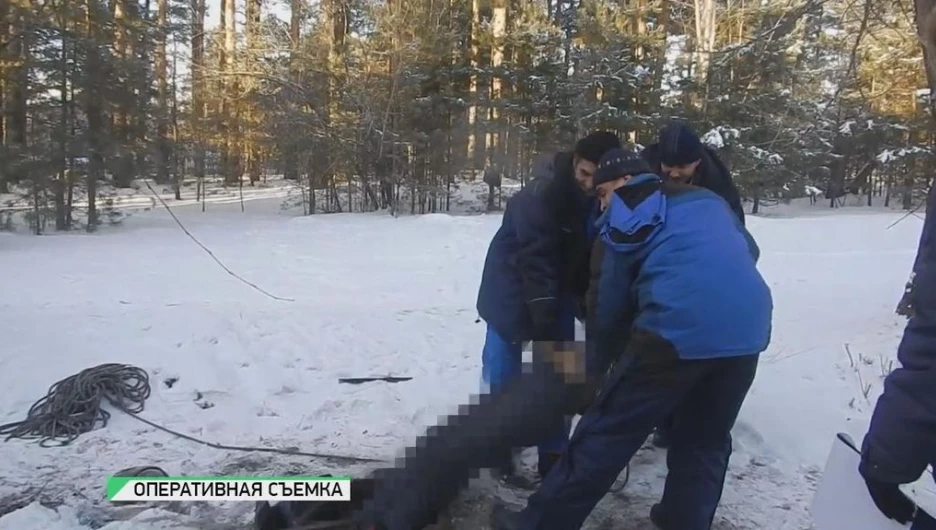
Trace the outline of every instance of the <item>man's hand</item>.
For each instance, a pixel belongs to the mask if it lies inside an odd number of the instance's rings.
[[[873,452],[871,446],[866,446],[863,451],[858,470],[865,481],[869,492],[876,506],[883,515],[902,524],[908,523],[915,517],[916,505],[900,491],[899,484],[882,480],[876,477],[881,474],[875,472],[876,468],[873,457]]]
[[[574,342],[546,341],[534,341],[532,346],[534,361],[546,362],[552,365],[555,372],[561,375],[567,384],[580,384],[586,382],[586,369],[584,343]]]
[[[869,492],[876,506],[885,516],[902,524],[905,524],[913,520],[916,510],[915,504],[906,497],[899,489],[899,485],[890,483],[882,482],[871,478],[865,477],[865,481]]]

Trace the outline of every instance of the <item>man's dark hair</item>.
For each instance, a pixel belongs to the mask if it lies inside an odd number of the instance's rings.
[[[603,155],[611,149],[618,149],[622,147],[621,141],[616,134],[608,131],[597,131],[591,133],[577,141],[574,150],[574,154],[578,157],[597,164]]]

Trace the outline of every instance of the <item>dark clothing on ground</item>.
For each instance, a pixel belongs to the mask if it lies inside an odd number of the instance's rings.
[[[912,292],[914,312],[907,325],[897,353],[900,364],[884,381],[884,391],[877,402],[869,430],[863,442],[862,473],[866,478],[888,484],[902,484],[915,481],[923,474],[928,465],[936,465],[936,239],[932,236],[936,222],[936,191],[930,190],[927,209],[915,264],[914,288]],[[919,524],[933,524],[928,520]]]
[[[710,190],[722,197],[728,204],[743,224],[746,221],[740,195],[731,177],[730,172],[713,149],[703,145],[701,161],[690,184]],[[662,174],[659,143],[655,143],[646,147],[640,154],[648,163],[654,172]]]
[[[443,419],[413,446],[406,449],[404,459],[395,468],[380,470],[374,476],[378,480],[374,496],[355,517],[361,523],[380,523],[382,530],[417,530],[435,522],[440,511],[446,509],[479,470],[499,466],[509,457],[512,448],[534,445],[553,434],[553,428],[569,412],[568,405],[581,401],[583,387],[579,385],[566,385],[550,366],[534,360],[531,367],[496,394],[483,394],[471,400],[472,404],[460,406],[460,413]]]
[[[499,335],[510,341],[541,340],[559,340],[560,298],[581,299],[587,289],[587,258],[589,245],[587,221],[594,204],[579,188],[574,177],[573,157],[570,152],[555,155],[551,173],[537,178],[508,200],[501,226],[491,242],[485,262],[477,303],[478,315],[495,329]]]

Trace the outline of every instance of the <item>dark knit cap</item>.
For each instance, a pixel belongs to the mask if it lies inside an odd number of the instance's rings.
[[[659,135],[660,162],[668,166],[681,166],[689,164],[701,159],[703,151],[701,140],[689,126],[680,122],[672,122],[662,129]]]
[[[652,171],[647,162],[637,154],[631,151],[620,148],[610,150],[603,155],[600,160],[596,171],[593,176],[593,185],[597,186],[625,176],[634,176],[645,173],[651,173]]]

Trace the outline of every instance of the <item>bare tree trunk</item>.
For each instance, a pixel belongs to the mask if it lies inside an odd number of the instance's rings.
[[[711,58],[715,48],[717,29],[716,11],[717,7],[715,0],[694,0],[695,12],[695,28],[694,73],[697,83],[705,87],[704,96],[700,106],[704,113],[707,106],[708,95],[707,91]]]
[[[57,131],[58,137],[57,141],[59,152],[57,157],[58,167],[58,173],[55,185],[54,194],[56,230],[67,230],[69,214],[66,209],[66,203],[68,164],[69,104],[68,96],[69,92],[70,71],[68,63],[68,49],[70,41],[68,29],[69,18],[63,15],[59,21],[62,31],[60,65],[60,71],[61,79],[59,84],[60,96],[59,100],[60,108],[59,126]]]
[[[654,78],[650,104],[651,108],[659,108],[661,103],[662,89],[662,82],[665,74],[664,70],[666,63],[666,59],[668,44],[668,38],[670,31],[670,13],[671,9],[670,0],[661,0],[659,4],[660,14],[659,12],[658,27],[662,34],[662,37],[659,50],[654,58]]]
[[[162,184],[169,182],[169,168],[171,152],[167,136],[168,132],[168,93],[167,32],[168,0],[158,0],[157,9],[156,50],[155,65],[157,84],[156,142],[156,182]]]
[[[18,183],[25,177],[24,164],[28,146],[28,66],[28,35],[25,29],[24,18],[24,10],[28,9],[28,5],[20,1],[15,1],[8,4],[7,29],[8,40],[7,42],[9,66],[4,66],[4,77],[6,81],[4,88],[4,141],[7,148],[7,162],[5,183]]]
[[[87,178],[88,212],[87,232],[94,232],[99,224],[96,206],[97,186],[103,172],[104,157],[103,134],[103,114],[98,92],[102,74],[104,61],[99,31],[101,24],[101,17],[96,0],[86,0],[86,24],[87,50],[84,75],[85,88],[84,92],[85,104],[85,110],[88,126],[88,134],[91,153]]]
[[[255,185],[260,178],[261,165],[260,160],[260,151],[253,133],[259,124],[260,118],[255,104],[256,82],[252,77],[248,77],[245,81],[246,117],[246,125],[245,136],[243,140],[243,153],[251,186]],[[246,24],[245,28],[247,48],[245,55],[248,71],[253,71],[257,64],[258,50],[260,46],[261,0],[246,0]]]
[[[494,73],[487,88],[490,95],[488,108],[490,123],[494,125],[495,129],[487,135],[486,148],[486,162],[493,164],[499,171],[503,171],[504,159],[504,149],[503,140],[506,136],[497,107],[497,103],[502,96],[503,85],[501,75]],[[491,70],[495,71],[502,66],[504,57],[504,43],[507,27],[507,13],[506,0],[496,0],[493,7],[492,28],[494,41],[491,52]]]
[[[236,0],[227,0],[225,6],[224,43],[226,62],[223,70],[227,78],[229,85],[225,95],[225,100],[228,104],[226,117],[228,126],[227,131],[225,152],[227,156],[227,164],[225,178],[228,185],[241,181],[239,155],[237,147],[237,133],[238,125],[236,117],[237,109],[234,99],[238,96],[238,80],[233,74],[236,64]]]
[[[132,129],[133,119],[131,115],[133,111],[135,101],[132,93],[132,76],[125,70],[121,70],[121,77],[119,81],[121,90],[116,91],[118,97],[113,102],[115,109],[111,115],[113,135],[116,151],[111,168],[115,185],[122,187],[128,187],[132,184],[134,157],[130,149],[132,141]],[[113,0],[113,34],[114,52],[120,59],[127,61],[133,56],[130,33],[132,1],[128,0]]]
[[[132,52],[136,60],[133,70],[137,88],[137,96],[134,100],[130,115],[132,119],[132,136],[131,155],[136,162],[131,166],[133,179],[148,176],[148,150],[149,143],[147,138],[149,118],[152,113],[150,95],[152,86],[150,72],[151,51],[150,35],[146,29],[150,27],[151,0],[144,0],[142,14],[140,11],[139,0],[134,0],[133,5],[135,28],[145,28],[135,30]],[[158,138],[153,144],[158,150],[159,146]]]
[[[471,71],[469,85],[469,96],[470,106],[468,110],[468,124],[469,130],[467,155],[468,167],[472,169],[476,169],[480,151],[483,161],[483,142],[479,142],[480,128],[479,124],[478,93],[478,75],[480,50],[478,44],[481,20],[480,15],[481,5],[480,0],[471,0],[470,45],[470,65]]]
[[[302,13],[302,9],[301,0],[290,0],[290,26],[289,30],[290,38],[290,70],[291,78],[294,83],[298,83],[298,53],[300,34],[300,21]],[[286,143],[283,150],[284,178],[288,180],[297,180],[299,176],[298,171],[298,145],[294,138],[290,135],[286,135]],[[296,108],[291,100],[291,105],[287,108]]]
[[[0,147],[7,146],[6,127],[7,120],[5,110],[7,105],[6,101],[8,89],[8,84],[6,72],[6,68],[0,61]],[[0,3],[0,43],[6,44],[8,42],[10,25],[11,9],[10,2],[4,1]],[[9,193],[9,170],[7,157],[4,156],[0,158],[0,193]]]
[[[174,43],[174,48],[172,66],[171,105],[171,120],[172,138],[174,146],[178,149],[179,141],[178,107],[177,94],[178,89],[177,82],[177,48],[177,43]],[[173,176],[175,199],[181,201],[181,189],[184,177],[185,161],[185,156],[179,156],[178,151],[172,150],[170,154]]]
[[[203,200],[204,188],[206,156],[204,142],[203,126],[205,114],[204,91],[204,22],[206,10],[205,0],[191,0],[192,9],[191,30],[191,38],[192,112],[191,121],[195,144],[193,165],[197,184],[196,200]]]

